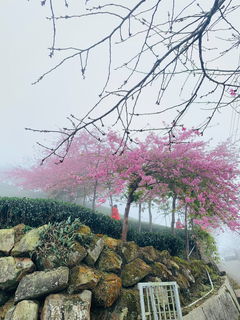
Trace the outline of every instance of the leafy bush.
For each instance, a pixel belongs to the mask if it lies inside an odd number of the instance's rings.
[[[54,261],[57,262],[61,261],[61,265],[67,266],[67,258],[69,254],[73,249],[77,235],[76,230],[82,225],[77,219],[72,222],[70,218],[68,220],[56,223],[49,223],[46,229],[40,233],[40,241],[38,247],[34,250],[34,254],[37,261],[39,257],[46,257],[50,255],[54,256]]]
[[[73,220],[77,218],[84,224],[89,226],[94,233],[102,233],[114,237],[119,238],[121,234],[121,222],[111,219],[110,217],[95,213],[91,210],[75,204],[67,203],[53,200],[45,199],[12,198],[3,197],[5,198],[0,198],[0,222],[1,228],[13,226],[22,223],[33,227],[37,227],[49,223],[60,222],[71,217]]]
[[[96,213],[89,209],[76,204],[66,203],[54,200],[44,199],[12,198],[0,197],[0,222],[1,228],[4,228],[14,226],[20,223],[33,227],[38,227],[44,224],[60,222],[69,219],[70,216],[72,220],[77,219],[83,224],[89,226],[94,233],[98,233],[105,234],[111,237],[120,238],[121,234],[122,225],[121,221],[114,220],[107,216],[100,213]],[[183,249],[184,244],[183,237],[183,232],[179,233],[175,236],[172,235],[169,228],[162,228],[160,232],[157,233],[145,232],[139,234],[133,227],[128,234],[128,241],[135,241],[140,246],[149,246],[151,245],[160,250],[168,250],[173,255],[179,255]]]
[[[216,242],[213,236],[208,232],[202,229],[198,226],[194,226],[193,231],[194,236],[200,244],[203,251],[206,256],[210,257],[217,262],[219,262],[219,258],[220,259],[218,251]]]
[[[138,245],[143,247],[146,246],[152,246],[159,250],[168,250],[171,255],[178,255],[183,251],[184,247],[184,241],[181,237],[172,235],[169,230],[168,232],[156,233],[147,232],[139,233],[135,232],[137,231],[130,230],[128,234],[128,241],[135,241]]]

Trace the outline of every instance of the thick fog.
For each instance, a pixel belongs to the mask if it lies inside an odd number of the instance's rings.
[[[214,235],[217,245],[220,258],[219,266],[221,271],[226,271],[229,276],[240,284],[240,236],[239,232],[232,231],[228,228],[224,228],[224,231],[220,231],[215,230]]]

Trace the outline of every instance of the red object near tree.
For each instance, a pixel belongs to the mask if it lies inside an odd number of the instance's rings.
[[[120,220],[121,219],[120,216],[118,209],[116,205],[115,204],[112,208],[111,217],[116,220]]]

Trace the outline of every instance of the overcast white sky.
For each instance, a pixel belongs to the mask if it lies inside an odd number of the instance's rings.
[[[75,61],[68,63],[35,86],[30,85],[45,71],[54,64],[49,57],[47,49],[50,45],[52,32],[51,23],[44,18],[49,14],[48,9],[40,6],[40,1],[34,0],[30,1],[22,0],[0,0],[0,27],[1,33],[0,86],[1,90],[0,101],[0,144],[1,150],[0,167],[14,166],[27,161],[35,152],[35,142],[39,141],[48,143],[55,138],[42,135],[23,130],[26,127],[45,129],[56,129],[66,124],[66,117],[71,113],[78,115],[88,110],[92,95],[92,86],[95,86],[94,80],[101,77],[101,57],[97,58],[89,73],[94,74],[94,78],[86,84],[82,83],[79,63]],[[228,139],[231,114],[230,109],[221,114],[217,115],[207,133],[207,139],[213,137],[215,141]],[[70,39],[83,37],[86,41],[86,36],[99,26],[97,18],[94,23],[90,29],[84,30],[69,23],[65,36]],[[191,119],[185,126],[191,126]],[[199,117],[192,112],[191,117]]]

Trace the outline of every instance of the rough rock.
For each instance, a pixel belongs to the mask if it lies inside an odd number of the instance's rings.
[[[10,252],[14,245],[15,237],[14,229],[12,228],[10,229],[0,229],[0,251],[6,254],[8,254]]]
[[[6,315],[9,310],[13,310],[14,308],[14,302],[13,298],[11,299],[9,299],[4,305],[0,307],[0,320],[4,320]]]
[[[183,268],[185,269],[182,269],[182,273],[189,282],[195,283],[195,280],[192,274],[191,275],[191,271],[187,268]]]
[[[22,237],[25,233],[26,228],[25,224],[19,224],[15,226],[14,225],[14,229],[13,227],[15,234],[15,243],[19,242]]]
[[[16,243],[11,252],[11,253],[13,256],[17,256],[34,251],[39,244],[41,232],[45,230],[48,226],[47,224],[36,229],[33,229],[26,233],[21,239],[18,243]]]
[[[119,297],[115,304],[111,307],[106,309],[94,309],[91,315],[91,320],[140,320],[141,318],[140,302],[138,290],[132,289],[122,289],[120,293]]]
[[[38,305],[36,302],[29,300],[24,300],[20,302],[14,308],[10,309],[6,315],[4,320],[37,320],[38,318]]]
[[[31,299],[39,297],[46,294],[54,292],[59,291],[67,287],[68,283],[69,273],[69,269],[66,267],[61,267],[48,271],[38,271],[24,277],[20,282],[16,291],[15,296],[15,302],[17,302],[26,299]]]
[[[128,264],[126,264],[122,270],[121,276],[124,288],[125,287],[133,286],[141,280],[151,272],[151,267],[148,265],[142,260],[138,258]]]
[[[162,250],[164,251],[158,251],[158,261],[165,265],[168,269],[171,269],[172,266],[170,261],[172,260],[172,256],[170,254],[167,250]]]
[[[123,320],[121,319],[128,320],[140,320],[141,318],[140,300],[139,295],[139,291],[134,289],[122,289],[121,292],[120,297],[112,313],[112,315],[109,320]]]
[[[76,241],[73,247],[71,252],[69,253],[68,258],[68,266],[71,267],[75,266],[76,265],[80,262],[85,258],[87,254],[87,250],[81,245],[77,242]]]
[[[102,271],[118,273],[121,269],[122,261],[121,257],[114,251],[109,249],[104,249],[101,254],[98,261],[98,268]]]
[[[22,278],[23,277],[28,273],[32,272],[34,270],[35,266],[31,259],[29,258],[21,258],[7,257],[3,257],[1,258],[0,259],[0,289],[5,290],[14,289]]]
[[[99,306],[105,307],[109,307],[115,302],[119,295],[122,285],[121,277],[120,279],[116,274],[111,274],[105,273],[94,290],[93,289],[93,294],[94,302]]]
[[[143,260],[147,263],[151,263],[150,264],[156,261],[157,261],[158,257],[158,253],[156,249],[152,246],[148,246],[140,248],[141,255]]]
[[[76,232],[81,234],[86,235],[91,233],[91,231],[90,227],[89,227],[85,225],[81,225],[77,231]]]
[[[85,259],[85,261],[89,266],[93,266],[99,257],[104,247],[104,240],[101,238],[97,240],[95,244],[91,245],[93,246],[87,250],[87,255]]]
[[[188,289],[190,286],[190,284],[186,277],[183,276],[183,274],[179,274],[175,277],[174,281],[175,280],[181,289]]]
[[[173,275],[171,271],[163,264],[159,262],[155,262],[152,267],[152,271],[151,273],[155,276],[159,277],[164,281],[168,281],[169,279],[173,279]]]
[[[104,236],[103,239],[106,247],[110,248],[108,249],[116,250],[119,245],[120,245],[121,241],[122,240],[111,238],[113,237]]]
[[[69,320],[90,320],[90,316],[91,298],[92,294],[91,291],[85,290],[80,294],[69,295],[63,294],[52,294],[48,296],[45,300],[44,305],[41,316],[41,320],[56,320],[60,319]]]
[[[119,252],[121,256],[123,256],[126,262],[127,263],[131,262],[139,256],[139,248],[135,242],[131,241],[132,242],[123,242],[119,247]]]
[[[93,269],[92,268],[85,265],[81,265],[73,268],[70,272],[70,284],[68,289],[69,293],[79,292],[80,290],[87,289],[91,289],[95,288],[100,279],[100,274],[98,273]]]
[[[12,320],[13,313],[15,309],[15,306],[12,306],[12,307],[8,309],[5,315],[4,320]]]

